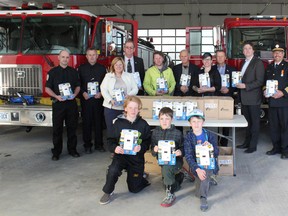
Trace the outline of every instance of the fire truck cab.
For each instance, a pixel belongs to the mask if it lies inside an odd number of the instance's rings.
[[[12,10],[0,11],[0,121],[0,125],[44,126],[52,126],[52,115],[51,100],[45,92],[45,84],[48,71],[59,63],[57,57],[60,51],[64,49],[70,52],[70,59],[69,66],[76,68],[81,64],[86,62],[85,52],[88,47],[96,47],[99,53],[98,62],[108,67],[115,56],[122,56],[124,43],[129,39],[133,40],[136,47],[136,55],[143,57],[146,69],[152,64],[153,48],[142,45],[138,47],[138,39],[137,35],[138,27],[138,23],[133,20],[124,20],[116,18],[107,18],[99,17],[87,11],[78,9],[74,7],[70,9],[61,8],[60,10],[53,9],[51,5],[47,4],[40,10],[36,9],[34,5],[25,4],[21,10]]]

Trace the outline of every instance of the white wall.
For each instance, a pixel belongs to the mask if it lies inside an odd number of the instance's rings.
[[[123,9],[131,14],[135,14],[134,19],[139,22],[139,28],[184,28],[187,26],[210,26],[221,25],[225,17],[234,17],[230,14],[237,13],[250,13],[250,15],[256,15],[262,11],[265,7],[265,4],[217,4],[202,4],[198,6],[197,4],[172,4],[168,5],[118,5]],[[272,4],[267,6],[262,15],[288,15],[288,4]],[[82,9],[87,10],[97,15],[117,14],[116,12],[103,6],[93,7],[82,7]],[[111,6],[111,8],[117,11],[121,14],[125,14],[124,19],[132,19],[132,17],[127,13],[118,9],[114,6]],[[164,16],[163,13],[183,13],[179,16]],[[227,16],[212,16],[208,13],[227,13]],[[141,14],[152,14],[154,13],[160,13],[160,16],[144,16]],[[120,18],[124,18],[120,15],[119,16]],[[202,14],[199,17],[198,14]]]

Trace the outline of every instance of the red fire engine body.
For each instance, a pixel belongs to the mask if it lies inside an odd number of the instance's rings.
[[[106,18],[98,17],[87,11],[77,9],[47,10],[18,10],[0,11],[0,98],[0,125],[46,126],[52,126],[52,111],[50,98],[45,92],[46,77],[49,70],[58,64],[58,55],[60,51],[64,49],[68,50],[71,54],[69,66],[76,68],[81,64],[86,62],[85,52],[88,47],[96,47],[99,53],[98,62],[108,67],[114,57],[123,55],[123,45],[127,39],[132,39],[136,47],[136,55],[144,58],[144,64],[147,69],[152,63],[152,55],[153,49],[142,45],[138,45],[137,30],[138,32],[138,22],[131,20],[125,20],[114,18]]]
[[[205,52],[215,53],[216,50],[221,49],[225,51],[227,55],[227,64],[236,68],[239,70],[241,62],[244,58],[242,50],[242,45],[244,41],[249,41],[253,43],[255,48],[255,54],[262,59],[265,65],[272,61],[272,50],[275,46],[277,44],[283,47],[287,47],[287,31],[288,23],[285,16],[252,16],[249,18],[225,18],[223,26],[211,27],[186,27],[186,48],[190,51],[191,55],[190,60],[198,66],[202,66],[201,55]],[[287,55],[287,48],[286,53]]]

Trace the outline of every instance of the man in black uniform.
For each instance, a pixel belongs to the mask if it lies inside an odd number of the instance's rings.
[[[144,95],[143,80],[144,80],[145,72],[143,59],[139,57],[135,56],[134,57],[135,48],[134,44],[132,40],[127,40],[124,45],[124,56],[123,58],[125,62],[125,71],[129,73],[133,73],[135,80],[138,86],[139,90],[137,95]],[[137,80],[137,72],[139,75],[141,83],[138,83]]]
[[[269,108],[269,115],[270,133],[273,146],[272,150],[266,152],[267,155],[273,155],[281,153],[281,159],[288,159],[288,63],[284,59],[284,49],[277,46],[273,50],[273,54],[274,62],[269,65],[266,70],[266,85],[264,89],[264,96],[268,98]],[[273,81],[270,86],[267,86],[267,80]],[[275,86],[275,89],[271,89],[271,86]],[[266,91],[266,87],[268,90],[270,87],[271,91]]]
[[[80,94],[82,111],[83,129],[83,139],[84,143],[85,153],[92,153],[92,149],[90,148],[94,145],[91,143],[92,137],[92,129],[94,123],[94,132],[95,136],[94,139],[95,145],[95,149],[101,151],[99,152],[104,152],[105,150],[103,146],[103,137],[102,133],[103,127],[103,110],[104,110],[102,105],[103,99],[100,90],[100,86],[105,76],[106,72],[105,67],[98,63],[96,63],[98,56],[96,48],[88,48],[86,52],[86,57],[89,62],[82,65],[78,68],[78,71],[81,83],[81,87]]]
[[[59,157],[62,152],[63,144],[62,136],[63,132],[63,125],[64,121],[67,128],[67,145],[68,153],[73,157],[78,157],[80,156],[76,149],[77,143],[77,137],[76,132],[78,121],[78,109],[77,104],[75,98],[80,90],[80,82],[77,71],[68,65],[70,56],[68,52],[63,49],[59,54],[58,58],[59,62],[59,66],[52,69],[48,72],[45,90],[53,99],[52,111],[53,111],[52,117],[53,123],[53,143],[54,147],[52,150],[52,160],[56,161],[59,160]],[[67,88],[63,88],[64,85]]]

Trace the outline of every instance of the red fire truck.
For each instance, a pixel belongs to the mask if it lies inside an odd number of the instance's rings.
[[[68,50],[71,54],[69,66],[76,68],[81,64],[86,62],[85,51],[88,47],[92,46],[96,47],[99,52],[98,62],[108,67],[114,57],[123,55],[123,45],[127,39],[132,39],[137,47],[136,54],[144,59],[144,63],[146,68],[152,64],[152,55],[153,49],[144,45],[138,44],[137,32],[138,28],[138,22],[131,20],[125,20],[114,18],[107,18],[99,17],[87,11],[76,9],[66,9],[56,10],[49,4],[44,4],[42,9],[39,10],[34,7],[31,11],[27,4],[23,6],[28,10],[14,10],[0,11],[0,96],[2,100],[0,103],[0,125],[44,126],[52,126],[52,113],[50,97],[44,92],[47,73],[53,67],[59,64],[57,57],[60,51],[64,49]]]
[[[221,49],[225,51],[227,55],[227,63],[239,70],[240,69],[240,65],[244,58],[242,50],[242,45],[244,41],[248,41],[252,42],[255,48],[255,54],[263,61],[265,66],[271,62],[273,58],[272,54],[272,50],[277,44],[282,47],[286,47],[286,57],[287,59],[288,23],[285,16],[252,16],[248,18],[225,18],[223,26],[209,27],[186,27],[186,47],[190,52],[191,56],[190,58],[191,62],[201,67],[202,65],[201,55],[205,52],[215,53],[215,51]],[[261,118],[265,116],[267,106],[263,105],[262,108]]]
[[[242,52],[242,45],[244,41],[249,41],[253,43],[255,47],[255,54],[261,58],[265,64],[269,63],[272,59],[272,54],[271,50],[278,44],[282,47],[287,47],[287,42],[288,38],[287,31],[288,23],[285,16],[252,16],[249,18],[225,18],[223,26],[209,27],[186,27],[186,48],[191,52],[191,61],[197,65],[201,65],[201,55],[205,52],[215,53],[215,50],[222,49],[227,53],[228,64],[238,69],[239,69],[241,61],[245,58]]]

